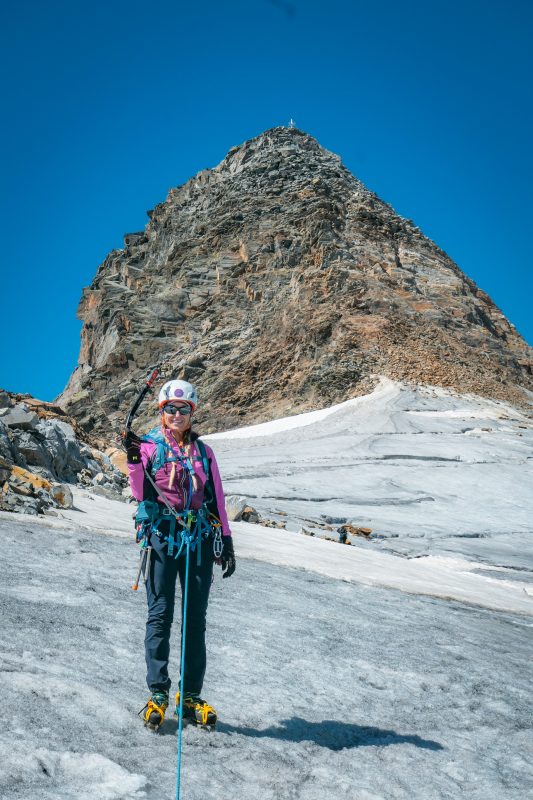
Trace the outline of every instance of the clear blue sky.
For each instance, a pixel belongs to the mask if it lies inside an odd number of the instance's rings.
[[[108,251],[123,245],[123,233],[142,229],[148,220],[145,212],[200,169],[218,164],[229,148],[293,117],[299,126],[337,154],[356,176],[436,242],[490,295],[528,341],[533,341],[531,263],[532,109],[532,3],[526,2],[387,0],[372,3],[335,0],[231,0],[196,3],[126,0],[23,0],[18,3],[4,2],[0,11],[2,87],[1,155],[2,291],[0,386],[51,400],[63,388],[78,358],[80,324],[74,315],[83,286],[88,285]]]

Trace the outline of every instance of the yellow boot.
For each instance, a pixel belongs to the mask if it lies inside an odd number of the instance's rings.
[[[153,691],[151,697],[148,702],[138,714],[142,716],[145,726],[152,730],[157,731],[164,721],[165,712],[168,706],[169,700],[169,696],[167,691]]]
[[[185,693],[183,700],[183,715],[184,719],[192,721],[197,725],[204,728],[211,729],[215,727],[217,720],[217,714],[213,707],[197,695]],[[180,693],[178,690],[175,700],[176,705],[175,714],[179,717]]]

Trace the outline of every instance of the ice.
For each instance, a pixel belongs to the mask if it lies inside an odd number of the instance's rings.
[[[60,797],[74,798],[81,800],[131,800],[145,798],[146,794],[142,789],[146,782],[145,776],[130,773],[119,765],[97,753],[78,753],[70,751],[52,751],[42,747],[36,748],[33,753],[26,753],[23,746],[15,745],[6,752],[0,771],[0,785],[6,793],[14,786],[22,784],[28,786],[29,790],[37,793],[25,795],[45,798]],[[48,791],[52,786],[57,786],[58,795]]]
[[[380,397],[386,394],[395,383],[383,377],[378,388],[372,394],[351,399],[329,407],[308,412],[255,425],[242,427],[225,432],[212,434],[207,438],[211,440],[228,439],[244,439],[271,435],[307,426],[312,424],[321,423],[331,415],[347,409],[359,409],[369,403],[375,402]]]
[[[335,526],[329,534],[318,526],[329,519],[354,521],[357,525],[374,529],[374,542],[351,541],[354,546],[394,553],[402,556],[443,555],[461,556],[489,565],[531,571],[533,567],[532,548],[533,491],[532,424],[523,413],[505,404],[471,396],[459,396],[441,389],[406,387],[384,378],[374,393],[329,409],[329,415],[317,423],[306,414],[290,418],[292,429],[283,429],[283,421],[267,423],[260,437],[255,435],[256,427],[241,429],[246,438],[235,439],[236,431],[210,436],[222,469],[228,492],[244,495],[267,518],[285,521],[289,530],[309,529],[317,535],[335,536]]]
[[[241,555],[279,565],[311,570],[331,578],[363,584],[395,588],[406,592],[463,601],[488,608],[533,614],[533,604],[528,593],[528,584],[523,581],[509,580],[494,576],[507,575],[508,571],[495,569],[482,575],[477,572],[480,564],[462,559],[430,557],[406,560],[390,554],[336,545],[321,539],[307,540],[299,534],[275,530],[245,523],[232,523],[237,532],[235,538]]]
[[[258,434],[211,437],[229,491],[244,494],[266,516],[287,522],[287,531],[234,522],[237,572],[224,582],[217,570],[208,613],[208,667],[203,694],[219,711],[220,724],[212,735],[188,727],[184,734],[182,800],[259,797],[263,800],[356,800],[525,799],[533,786],[530,713],[533,616],[531,549],[531,426],[526,417],[505,405],[431,389],[414,389],[383,381],[375,393],[316,416],[293,417]],[[53,519],[0,514],[2,553],[0,660],[3,694],[0,734],[0,797],[4,800],[171,799],[175,794],[176,723],[170,714],[159,736],[146,732],[136,714],[145,702],[143,639],[146,613],[144,593],[130,591],[139,558],[132,534],[132,507],[77,489],[74,508]],[[377,535],[374,541],[355,539],[350,547],[320,537],[337,535],[321,526],[327,516],[369,525]],[[175,689],[179,667],[179,626],[175,625],[170,663]],[[314,538],[297,532],[302,525],[314,529]]]

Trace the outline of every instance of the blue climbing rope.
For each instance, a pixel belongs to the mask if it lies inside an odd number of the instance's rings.
[[[176,784],[176,800],[180,800],[181,765],[182,745],[183,713],[184,691],[184,677],[187,615],[189,571],[191,531],[185,527],[182,532],[182,546],[184,541],[186,549],[185,556],[186,560],[185,579],[183,591],[182,634],[180,672],[180,698],[179,709],[178,732],[177,767]],[[188,514],[191,504],[193,489],[192,473],[188,470],[189,484],[189,489],[185,513]],[[201,548],[201,541],[197,544]]]
[[[184,676],[185,654],[186,632],[187,609],[188,593],[189,566],[190,540],[187,536],[186,547],[186,564],[184,590],[184,601],[183,610],[182,633],[181,662],[180,667],[180,695],[179,712],[178,735],[177,764],[176,789],[176,800],[180,800],[181,761],[182,747],[183,710],[184,690]]]

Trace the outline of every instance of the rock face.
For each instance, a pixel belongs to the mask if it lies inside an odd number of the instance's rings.
[[[72,507],[73,500],[71,491],[65,483],[81,483],[92,487],[97,478],[99,487],[110,497],[121,498],[126,480],[120,471],[114,467],[109,457],[84,441],[87,437],[73,419],[69,418],[61,408],[25,395],[16,395],[0,390],[0,510],[15,511],[33,514],[49,512],[52,507],[63,508]]]
[[[139,384],[153,364],[163,364],[167,377],[184,377],[199,385],[203,429],[226,428],[334,403],[370,390],[378,373],[399,380],[440,385],[521,403],[525,396],[521,387],[531,386],[531,350],[491,300],[455,264],[410,221],[402,218],[351,174],[337,156],[323,149],[316,140],[296,129],[275,128],[231,150],[217,168],[204,170],[185,184],[170,191],[166,201],[147,213],[151,219],[143,232],[126,234],[124,249],[111,252],[99,268],[92,285],[83,292],[78,312],[83,324],[79,364],[58,401],[93,435],[104,437],[120,427]]]

